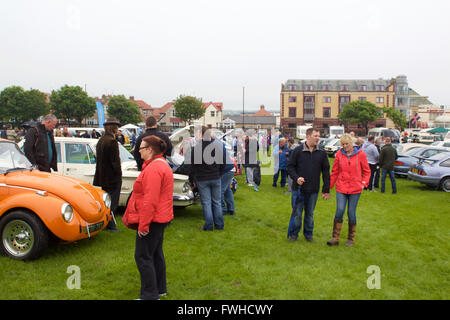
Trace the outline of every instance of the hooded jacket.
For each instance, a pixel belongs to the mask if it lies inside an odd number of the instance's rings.
[[[366,154],[359,147],[355,147],[353,152],[349,157],[342,147],[337,153],[333,165],[330,180],[331,189],[336,183],[336,191],[345,194],[354,194],[361,193],[364,187],[368,187],[371,173]]]

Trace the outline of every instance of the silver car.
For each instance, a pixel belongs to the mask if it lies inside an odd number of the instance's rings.
[[[426,159],[422,158],[417,163],[412,165],[408,173],[408,177],[411,179],[419,182],[442,190],[446,192],[450,192],[450,152],[443,152]]]

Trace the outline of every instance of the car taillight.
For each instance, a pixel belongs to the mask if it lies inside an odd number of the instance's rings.
[[[401,165],[399,166],[404,165],[404,163],[400,161],[396,161],[395,160],[394,165]]]
[[[419,174],[423,176],[427,176],[426,175],[425,171],[421,170],[419,170]]]

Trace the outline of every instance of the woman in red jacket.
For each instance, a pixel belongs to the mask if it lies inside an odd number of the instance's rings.
[[[342,148],[337,153],[334,161],[330,178],[330,186],[332,189],[336,183],[336,193],[337,207],[334,222],[332,239],[327,242],[328,245],[338,245],[346,206],[348,205],[348,220],[349,228],[347,246],[353,246],[356,228],[356,209],[362,190],[368,186],[370,177],[370,169],[367,158],[365,154],[360,147],[353,147],[353,141],[351,135],[345,134],[340,139]]]
[[[136,240],[135,259],[141,278],[141,286],[140,299],[147,300],[155,300],[166,294],[166,267],[163,250],[163,243],[164,229],[173,218],[173,174],[170,167],[162,155],[167,147],[164,141],[155,136],[147,136],[142,141],[139,151],[144,162],[141,173],[134,184],[132,194],[123,217],[123,221],[126,226],[137,230]]]

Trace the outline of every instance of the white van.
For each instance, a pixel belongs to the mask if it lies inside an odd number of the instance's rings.
[[[307,139],[306,138],[306,132],[308,129],[314,127],[311,125],[305,125],[303,126],[297,126],[296,133],[296,137],[301,140]]]
[[[368,136],[373,136],[376,138],[374,139],[380,138],[384,141],[387,137],[391,138],[392,143],[399,143],[400,141],[400,135],[398,131],[399,130],[390,129],[382,127],[377,127],[379,128],[373,128],[368,131]]]
[[[341,137],[344,133],[344,127],[340,126],[330,126],[329,129],[329,137],[332,138],[336,138]]]

